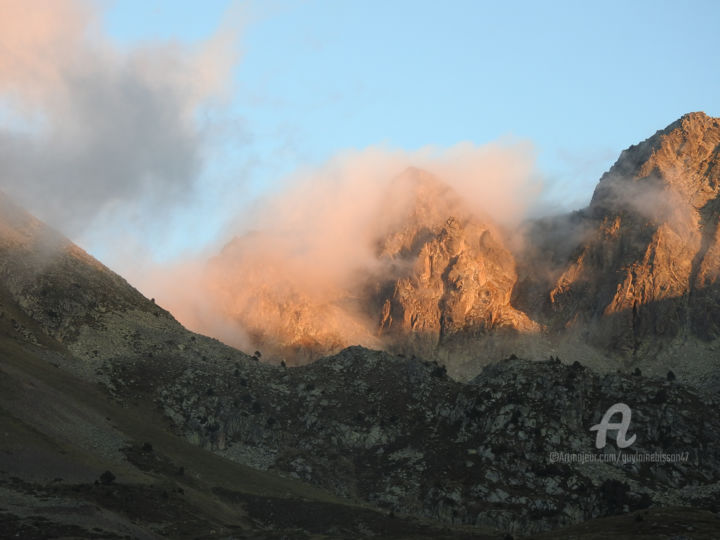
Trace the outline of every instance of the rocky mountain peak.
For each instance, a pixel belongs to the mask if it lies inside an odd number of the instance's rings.
[[[710,200],[718,196],[720,189],[720,118],[712,118],[701,111],[687,114],[644,141],[623,151],[615,164],[601,179],[591,202],[592,209],[605,208],[611,203],[626,196],[627,192],[633,195],[648,188],[672,191],[695,208],[701,208]]]
[[[433,357],[452,349],[458,358],[469,346],[469,341],[477,341],[478,336],[501,332],[538,332],[540,326],[511,305],[511,296],[517,280],[516,262],[505,245],[502,232],[488,219],[471,212],[452,188],[435,177],[417,169],[409,169],[396,178],[392,188],[400,187],[412,196],[407,199],[409,206],[396,227],[379,240],[378,258],[382,261],[393,260],[401,270],[396,273],[380,277],[376,288],[379,292],[371,310],[380,315],[378,331],[388,347],[403,353],[416,353],[426,357]]]
[[[337,294],[317,298],[300,287],[287,291],[279,286],[265,286],[269,267],[255,255],[251,261],[263,271],[254,273],[230,264],[219,282],[225,284],[220,296],[244,308],[228,310],[242,328],[249,329],[258,349],[269,351],[274,343],[283,352],[313,349],[312,359],[354,343],[445,361],[452,374],[466,377],[494,358],[531,348],[545,354],[568,351],[594,357],[602,365],[609,357],[633,363],[655,358],[674,340],[706,340],[705,349],[720,331],[708,313],[720,313],[720,229],[717,222],[720,215],[720,120],[701,113],[689,113],[642,142],[625,150],[599,183],[589,208],[572,214],[538,222],[526,236],[526,249],[510,251],[506,232],[486,217],[472,212],[452,186],[427,171],[412,166],[388,181],[373,225],[370,261],[348,280],[337,284]]]
[[[459,219],[466,218],[469,214],[458,194],[447,184],[427,171],[414,167],[409,167],[388,183],[385,201],[379,212],[382,216],[393,216],[388,223],[387,229],[380,232],[377,251],[379,256],[394,257],[407,254],[413,250],[413,245],[430,234],[437,233],[443,228],[449,218]]]
[[[661,356],[671,363],[676,353],[669,351],[668,344],[676,343],[678,347],[697,346],[696,358],[715,355],[712,343],[718,336],[717,315],[720,309],[720,152],[720,120],[701,113],[689,113],[646,140],[625,150],[610,170],[602,177],[587,211],[582,212],[576,226],[583,230],[582,238],[549,296],[550,311],[558,324],[576,329],[583,336],[580,340],[636,362],[646,359],[656,363]]]

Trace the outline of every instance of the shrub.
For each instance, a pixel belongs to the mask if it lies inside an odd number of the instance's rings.
[[[113,473],[108,470],[103,473],[102,474],[99,478],[100,483],[104,485],[108,485],[113,483],[115,481],[116,477]]]

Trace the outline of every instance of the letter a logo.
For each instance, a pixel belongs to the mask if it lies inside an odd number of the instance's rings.
[[[616,441],[618,448],[626,448],[633,444],[637,435],[633,435],[630,439],[626,439],[626,435],[631,421],[631,410],[629,406],[623,403],[616,403],[609,408],[605,413],[600,423],[591,427],[589,431],[597,431],[595,447],[599,449],[606,447],[607,430],[617,430]],[[616,413],[622,414],[622,419],[620,423],[609,422]]]

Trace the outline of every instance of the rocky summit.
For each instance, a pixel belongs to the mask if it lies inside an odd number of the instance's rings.
[[[172,315],[58,233],[0,194],[0,537],[5,538],[576,538],[718,538],[720,523],[720,446],[718,336],[718,167],[720,121],[693,112],[625,152],[600,181],[589,206],[571,214],[532,220],[513,232],[472,211],[442,180],[415,168],[400,173],[387,188],[407,194],[400,206],[391,196],[372,240],[369,262],[346,283],[328,283],[320,292],[304,289],[302,279],[288,279],[283,265],[258,265],[254,258],[270,241],[260,233],[233,240],[210,265],[211,272],[231,272],[214,292],[226,300],[222,305],[258,347],[253,356],[184,328]]]
[[[645,141],[624,151],[617,162],[600,180],[589,207],[572,218],[573,226],[583,232],[571,254],[562,261],[545,297],[541,319],[552,329],[579,329],[587,333],[586,339],[600,350],[633,362],[649,364],[666,348],[674,355],[683,355],[683,345],[698,346],[712,356],[716,348],[711,344],[718,338],[718,275],[720,271],[718,236],[720,216],[718,172],[720,141],[720,121],[698,112],[685,116]],[[540,239],[545,250],[553,251],[551,242]],[[553,229],[535,232],[553,238]],[[559,218],[560,224],[569,218]]]
[[[711,373],[718,346],[720,312],[718,277],[720,270],[719,218],[720,120],[692,112],[625,152],[601,179],[587,208],[569,214],[533,219],[514,231],[468,209],[455,192],[439,178],[412,167],[397,177],[387,188],[386,200],[394,201],[401,192],[403,203],[390,204],[384,212],[396,216],[373,236],[373,264],[320,300],[300,284],[269,282],[264,258],[251,259],[257,236],[234,239],[214,261],[219,297],[228,317],[250,333],[254,347],[292,363],[304,363],[356,343],[443,362],[454,377],[471,379],[488,363],[512,354],[573,356],[580,354],[597,369],[639,367],[659,375],[673,368],[683,380],[702,381]]]

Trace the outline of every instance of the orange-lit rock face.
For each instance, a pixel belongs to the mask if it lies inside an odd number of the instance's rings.
[[[208,290],[219,310],[242,329],[251,343],[239,342],[232,344],[246,348],[251,346],[261,349],[266,357],[288,358],[292,361],[301,362],[312,360],[356,343],[372,346],[378,343],[350,290],[331,282],[321,287],[299,260],[278,259],[264,247],[262,234],[252,237],[238,238],[226,247],[221,254],[210,262],[207,276]]]
[[[637,355],[651,335],[672,337],[685,333],[709,337],[717,332],[714,321],[720,307],[717,302],[718,248],[718,218],[720,122],[701,113],[686,116],[647,140],[623,152],[619,160],[601,180],[587,213],[587,222],[593,224],[591,236],[580,247],[551,291],[550,304],[560,320],[571,321],[580,311],[585,321],[594,319],[601,327],[593,337],[602,345]]]
[[[322,265],[309,266],[307,257],[291,255],[303,246],[275,247],[286,240],[261,233],[234,240],[212,263],[210,284],[225,314],[248,332],[256,347],[307,360],[355,343],[436,357],[444,347],[478,351],[486,338],[502,335],[506,339],[521,335],[556,336],[582,329],[583,340],[603,350],[633,356],[649,353],[661,338],[691,335],[705,339],[717,336],[719,319],[720,233],[720,122],[701,113],[687,115],[645,141],[626,150],[599,183],[589,207],[571,215],[536,221],[527,228],[524,247],[509,249],[509,233],[486,216],[471,212],[457,194],[439,179],[421,170],[409,169],[389,183],[376,212],[378,218],[368,220],[366,230],[346,242],[365,242],[368,255],[327,279],[322,274]]]
[[[481,333],[501,328],[529,331],[539,328],[528,317],[511,307],[510,299],[517,276],[513,256],[503,245],[498,232],[469,213],[449,187],[423,171],[408,169],[388,186],[388,196],[378,213],[393,218],[385,220],[386,226],[370,237],[372,258],[346,275],[346,282],[318,281],[304,266],[306,260],[275,259],[271,238],[258,234],[234,240],[213,262],[211,282],[225,312],[247,330],[258,345],[277,354],[299,351],[301,359],[313,358],[355,343],[375,347],[393,346],[405,350],[403,342],[423,345],[418,349],[428,353],[454,335],[465,332]]]
[[[501,328],[529,331],[539,328],[528,317],[511,306],[511,296],[517,277],[514,258],[489,228],[472,220],[461,222],[451,217],[440,227],[427,233],[404,258],[411,264],[409,272],[395,281],[392,293],[384,299],[381,329],[384,333],[394,333],[398,340],[411,333],[426,335],[431,343],[439,344],[457,334],[465,332],[482,333]]]

